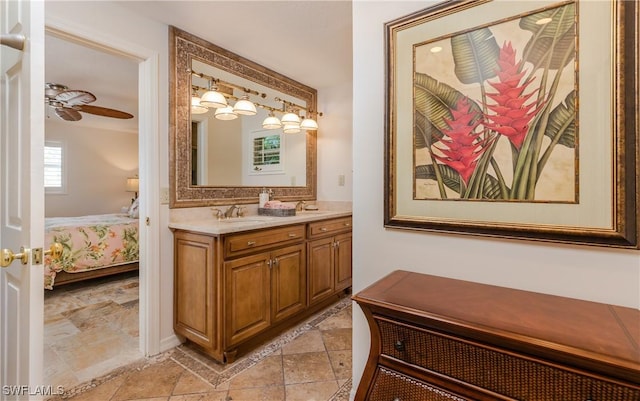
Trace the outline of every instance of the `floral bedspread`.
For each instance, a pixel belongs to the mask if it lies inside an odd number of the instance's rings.
[[[61,271],[72,273],[104,268],[112,266],[125,264],[137,261],[139,257],[138,234],[138,219],[133,219],[124,214],[107,214],[75,217],[53,218],[45,218],[45,245],[57,242],[62,243],[63,251],[61,258],[55,260],[50,256],[45,257],[44,278],[44,284],[46,289],[53,289],[56,274]]]

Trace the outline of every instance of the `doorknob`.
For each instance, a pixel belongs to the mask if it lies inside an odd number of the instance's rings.
[[[10,265],[15,259],[19,259],[24,266],[28,263],[28,259],[29,251],[24,249],[25,248],[21,246],[20,253],[14,253],[9,249],[2,249],[0,257],[0,267],[6,267]]]
[[[0,34],[0,45],[6,45],[17,50],[23,51],[24,45],[26,40],[25,36],[21,34]]]

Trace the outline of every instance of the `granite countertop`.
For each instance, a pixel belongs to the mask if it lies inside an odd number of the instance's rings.
[[[251,230],[268,228],[328,219],[351,216],[352,211],[303,211],[298,213],[294,216],[280,217],[257,215],[249,215],[242,217],[236,217],[222,220],[218,220],[213,217],[202,219],[182,219],[179,221],[171,221],[168,226],[173,229],[179,229],[208,234],[212,234],[216,235],[233,233]]]

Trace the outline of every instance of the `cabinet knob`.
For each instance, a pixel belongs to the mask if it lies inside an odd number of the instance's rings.
[[[247,244],[247,246],[252,246],[256,245],[256,241],[248,241]]]
[[[405,351],[405,344],[404,340],[398,340],[394,343],[394,347],[397,351],[401,352]]]
[[[346,227],[350,227],[351,225],[351,223],[346,223],[344,224]]]

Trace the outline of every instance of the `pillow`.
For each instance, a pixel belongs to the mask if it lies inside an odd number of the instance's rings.
[[[127,213],[130,218],[139,218],[139,198],[136,198],[132,203],[128,210],[128,213]]]

